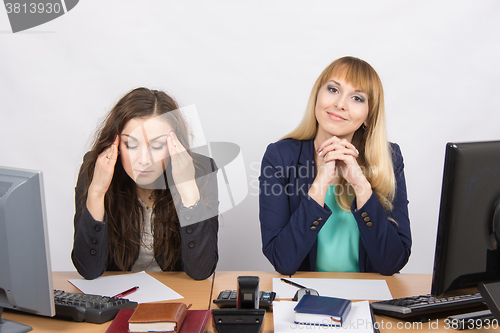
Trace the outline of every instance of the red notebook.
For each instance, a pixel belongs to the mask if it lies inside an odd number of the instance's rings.
[[[211,316],[211,312],[208,310],[188,310],[186,316],[179,332],[180,333],[201,333],[205,332],[208,321]]]
[[[202,333],[206,331],[206,327],[210,316],[210,310],[188,310],[186,316],[182,325],[178,333]],[[128,333],[128,320],[135,310],[133,309],[121,309],[118,313],[106,331],[106,333]]]

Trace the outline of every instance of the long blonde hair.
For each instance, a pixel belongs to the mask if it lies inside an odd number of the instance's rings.
[[[347,83],[366,93],[368,97],[369,109],[367,121],[353,135],[352,142],[359,152],[358,162],[371,186],[386,211],[392,210],[392,203],[395,191],[395,179],[392,162],[390,145],[387,140],[385,119],[384,98],[382,83],[377,73],[366,61],[353,57],[343,57],[334,61],[323,71],[314,84],[308,101],[305,114],[299,125],[290,133],[281,139],[291,138],[299,140],[311,140],[315,138],[318,124],[315,114],[316,103],[319,90],[329,80],[333,77],[343,78]],[[354,191],[352,187],[345,179],[341,177],[340,183],[336,188],[336,198],[340,208],[350,212],[350,206],[354,198]]]

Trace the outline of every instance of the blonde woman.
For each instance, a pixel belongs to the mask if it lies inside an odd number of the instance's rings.
[[[387,141],[384,108],[383,88],[379,76],[369,64],[362,60],[352,57],[343,57],[335,61],[326,68],[317,80],[312,90],[303,120],[295,130],[277,142],[269,145],[263,159],[261,168],[259,204],[263,252],[278,272],[289,275],[299,271],[376,272],[385,275],[391,275],[403,268],[409,259],[411,247],[411,236],[403,159],[398,145]]]

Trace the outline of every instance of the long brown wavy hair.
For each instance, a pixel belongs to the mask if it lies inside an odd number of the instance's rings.
[[[87,180],[83,194],[80,200],[84,208],[90,184],[92,180],[96,161],[99,154],[112,144],[117,135],[121,134],[125,126],[131,119],[165,115],[182,145],[189,151],[189,137],[187,125],[180,112],[171,112],[179,108],[175,100],[164,92],[140,87],[131,91],[121,98],[106,117],[100,129],[96,132],[94,144],[90,152],[90,159],[84,170]],[[123,271],[129,270],[138,256],[141,239],[141,228],[140,223],[143,219],[143,210],[138,199],[136,191],[137,184],[127,175],[119,157],[115,166],[113,178],[105,197],[105,210],[107,217],[109,239],[108,243],[110,258]],[[167,185],[165,189],[155,189],[152,194],[153,206],[153,215],[154,253],[156,258],[162,258],[162,270],[171,270],[179,260],[181,244],[180,235],[180,224],[176,213],[174,201],[178,202],[179,198],[173,198]],[[167,176],[165,171],[163,177],[167,182]]]

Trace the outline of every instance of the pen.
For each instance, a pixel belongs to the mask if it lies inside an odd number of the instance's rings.
[[[128,295],[138,290],[139,288],[139,286],[135,286],[135,287],[129,289],[118,294],[112,297],[115,298],[123,298],[123,297]]]
[[[298,288],[306,288],[306,287],[301,285],[289,280],[282,278],[281,277],[281,281],[285,282],[285,283],[289,284]]]

